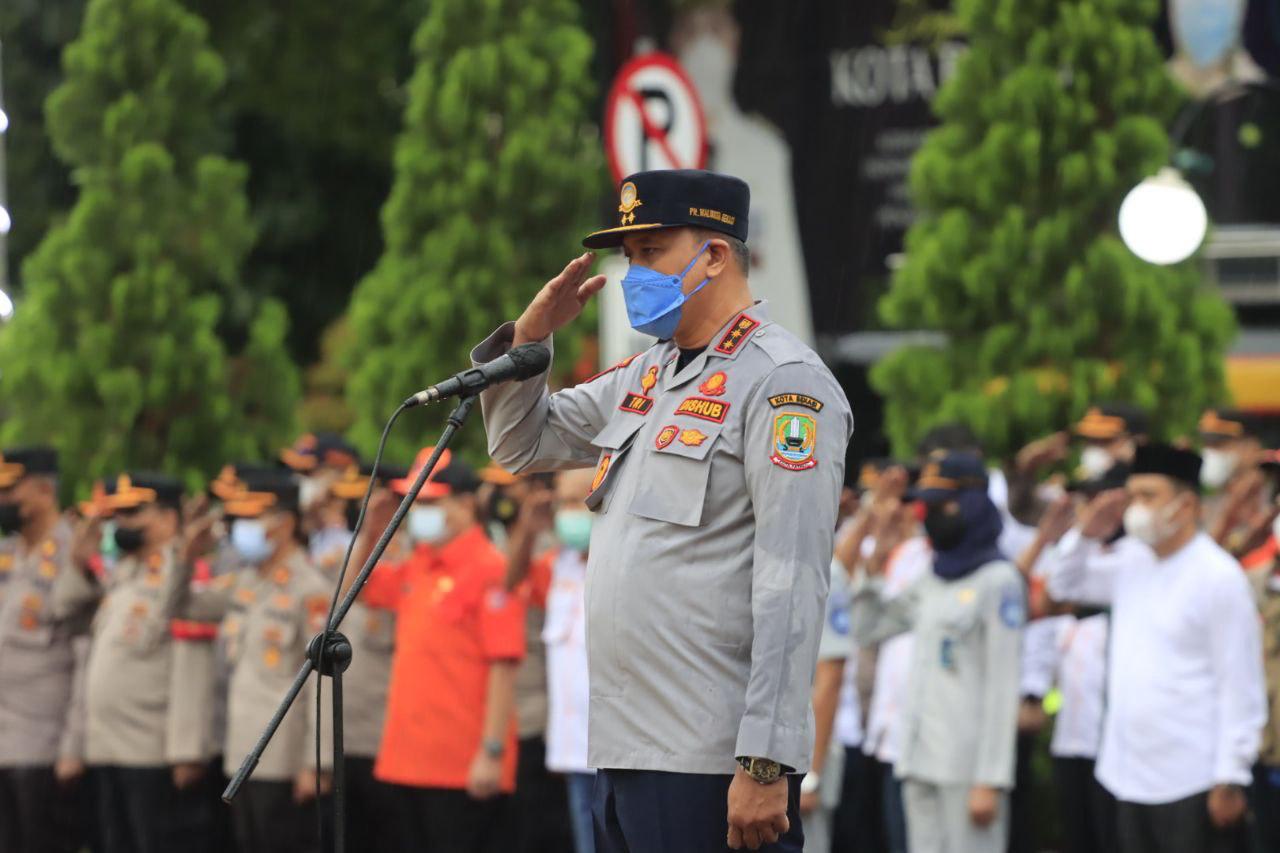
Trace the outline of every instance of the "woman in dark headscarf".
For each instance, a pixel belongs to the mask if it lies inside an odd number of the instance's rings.
[[[996,853],[1005,849],[1008,831],[1009,793],[1013,784],[1019,685],[1020,635],[1026,614],[1025,589],[1016,568],[998,551],[1001,516],[987,494],[987,475],[981,459],[972,453],[952,452],[926,466],[913,497],[924,505],[926,530],[935,551],[933,572],[890,601],[882,598],[880,577],[855,579],[851,611],[852,632],[858,644],[873,643],[910,629],[915,637],[911,674],[903,713],[902,738],[896,773],[903,782],[910,849],[915,853]]]

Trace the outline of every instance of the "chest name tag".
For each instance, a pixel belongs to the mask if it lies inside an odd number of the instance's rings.
[[[643,416],[648,414],[653,405],[653,399],[645,395],[633,393],[628,393],[619,407],[620,410]]]
[[[723,424],[730,408],[730,403],[697,397],[689,397],[680,403],[675,411],[676,415],[684,415],[698,418],[719,424]]]

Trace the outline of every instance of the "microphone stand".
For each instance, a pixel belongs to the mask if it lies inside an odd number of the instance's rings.
[[[254,771],[262,755],[313,671],[333,679],[332,704],[333,726],[333,804],[332,825],[335,853],[345,853],[345,810],[343,800],[345,788],[343,737],[342,674],[352,662],[352,648],[347,638],[337,630],[408,512],[436,466],[442,454],[465,421],[477,398],[468,395],[460,401],[451,414],[431,457],[420,472],[377,542],[324,631],[312,638],[308,645],[307,656],[293,682],[253,748],[243,761],[222,795],[222,801],[230,803]]]

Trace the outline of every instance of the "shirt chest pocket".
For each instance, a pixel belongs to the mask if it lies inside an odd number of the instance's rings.
[[[720,428],[687,427],[683,425],[668,425],[661,429],[654,440],[652,449],[646,448],[642,462],[644,468],[629,507],[631,513],[648,519],[685,526],[699,526],[702,521],[712,462],[712,452],[720,435]]]
[[[586,501],[588,508],[594,512],[602,513],[607,511],[617,479],[622,460],[629,450],[636,434],[645,423],[645,418],[629,413],[617,414],[593,440],[592,444],[601,450],[592,484],[592,489]]]

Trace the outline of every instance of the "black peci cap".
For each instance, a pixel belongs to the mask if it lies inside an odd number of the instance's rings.
[[[1193,451],[1161,443],[1142,445],[1136,451],[1130,475],[1159,474],[1178,481],[1198,492],[1201,484],[1200,473],[1202,461],[1200,455]]]
[[[627,177],[620,186],[619,218],[617,225],[588,235],[582,242],[585,247],[595,249],[618,247],[625,236],[641,231],[678,227],[694,227],[714,230],[743,241],[747,241],[750,192],[748,185],[741,179],[705,170],[656,170],[636,173]]]

